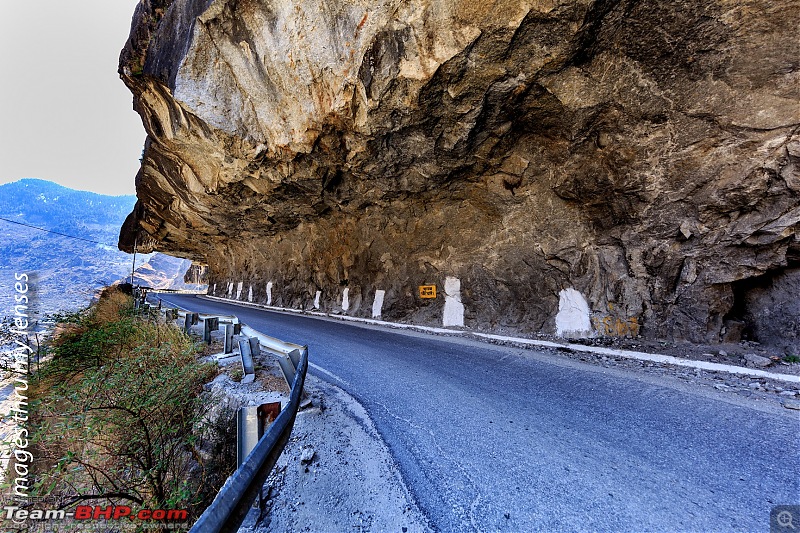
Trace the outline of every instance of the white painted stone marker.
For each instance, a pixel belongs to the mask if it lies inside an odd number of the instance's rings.
[[[380,318],[381,316],[383,303],[385,295],[385,290],[376,290],[372,308],[372,318]]]
[[[453,277],[446,277],[445,282],[445,302],[443,316],[443,326],[457,326],[464,327],[464,306],[461,301],[460,290],[460,279]]]
[[[320,307],[320,303],[321,291],[316,291],[313,307],[315,309],[319,309]]]
[[[558,336],[567,337],[587,337],[592,335],[590,317],[590,313],[587,301],[581,293],[573,288],[568,288],[560,291],[559,296],[559,310],[556,316],[556,332]]]
[[[248,295],[248,301],[251,302],[253,301],[253,290],[252,285],[249,286]]]
[[[270,282],[268,282],[266,287],[267,297],[267,305],[271,305],[272,303],[272,290],[273,284],[270,280]]]
[[[345,288],[343,291],[342,304],[342,311],[344,312],[348,311],[349,307],[349,288]]]

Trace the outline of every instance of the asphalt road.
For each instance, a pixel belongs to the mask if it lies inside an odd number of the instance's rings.
[[[311,373],[346,390],[364,405],[398,463],[407,484],[422,509],[440,531],[769,531],[769,509],[776,504],[800,504],[800,416],[797,411],[774,409],[687,388],[675,382],[579,363],[551,353],[500,347],[462,339],[408,333],[242,307],[185,296],[167,296],[168,300],[195,311],[236,314],[243,322],[271,336],[309,346]]]

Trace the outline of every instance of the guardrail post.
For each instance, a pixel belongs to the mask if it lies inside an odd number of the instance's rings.
[[[204,323],[204,330],[203,339],[206,344],[210,345],[211,343],[211,329],[212,323],[211,325],[211,320],[207,318],[203,321]]]
[[[253,382],[255,378],[254,373],[254,367],[251,349],[250,338],[239,339],[240,354],[244,375],[240,383],[249,383]]]
[[[290,389],[294,380],[296,368],[293,363],[289,356],[284,354],[275,354],[282,372],[287,383]]]
[[[244,460],[256,445],[263,435],[264,431],[264,425],[258,416],[258,407],[254,406],[240,407],[237,414],[237,469],[244,461]]]
[[[288,355],[295,369],[299,366],[300,360],[302,356],[301,351],[297,349],[296,349],[289,352]]]
[[[213,318],[209,317],[204,320],[204,341],[210,345],[212,341],[211,333],[219,328],[219,318],[215,317]]]
[[[194,325],[198,324],[199,322],[199,313],[192,313],[191,316],[191,324]]]
[[[237,323],[233,325],[234,329],[233,334],[236,335],[240,335],[241,333],[242,325],[241,323]]]
[[[185,316],[184,323],[184,331],[187,335],[190,333],[192,324],[192,318],[191,314],[187,312]]]
[[[258,337],[250,337],[249,340],[251,352],[252,357],[256,357],[260,356],[260,343]]]
[[[233,344],[234,326],[231,324],[226,324],[225,327],[224,354],[228,354],[233,352]]]

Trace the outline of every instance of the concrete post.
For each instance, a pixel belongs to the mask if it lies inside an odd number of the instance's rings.
[[[249,340],[251,353],[254,358],[260,356],[260,346],[259,339],[256,337],[251,337]]]
[[[250,383],[254,381],[254,365],[251,350],[251,344],[249,338],[244,338],[239,340],[240,354],[244,374],[241,383]]]
[[[210,345],[212,341],[211,333],[219,329],[219,317],[209,317],[204,320],[204,341]]]
[[[225,329],[224,353],[228,354],[233,352],[233,344],[234,326],[231,324],[226,324]]]

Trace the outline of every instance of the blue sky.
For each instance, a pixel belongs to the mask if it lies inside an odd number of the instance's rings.
[[[137,0],[81,0],[74,2],[59,0],[27,0],[18,2],[3,2],[3,15],[0,19],[0,172],[0,184],[28,177],[50,180],[68,187],[106,194],[132,194],[145,134],[139,117],[132,109],[132,96],[116,73],[119,53],[127,38]]]

